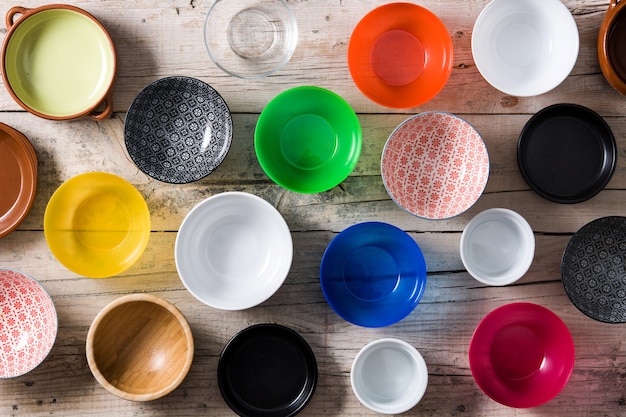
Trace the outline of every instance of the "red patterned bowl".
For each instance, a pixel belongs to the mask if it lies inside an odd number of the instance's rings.
[[[402,208],[416,216],[427,219],[446,219],[461,214],[472,206],[482,194],[487,183],[489,172],[489,159],[486,146],[477,130],[463,119],[453,114],[441,112],[425,112],[411,117],[400,124],[389,137],[382,153],[381,172],[384,185],[391,198]]]
[[[17,271],[6,269],[0,269],[0,379],[17,377],[27,373],[34,369],[47,357],[56,339],[58,323],[56,310],[51,298],[43,287],[35,280]]]

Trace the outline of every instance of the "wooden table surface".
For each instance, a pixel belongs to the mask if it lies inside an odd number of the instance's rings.
[[[212,64],[203,44],[203,25],[211,0],[77,0],[72,3],[92,13],[108,28],[117,48],[119,68],[114,91],[114,114],[109,120],[52,122],[26,113],[13,101],[5,88],[0,88],[0,121],[19,129],[31,140],[39,158],[38,191],[32,211],[16,231],[0,240],[0,267],[18,269],[38,279],[50,293],[59,312],[58,340],[45,362],[26,376],[0,381],[0,415],[121,416],[233,416],[220,395],[216,379],[217,360],[227,340],[248,325],[267,322],[283,324],[299,332],[312,346],[319,365],[319,382],[314,397],[301,416],[357,416],[374,414],[359,403],[350,388],[349,373],[353,358],[366,343],[382,337],[398,337],[412,344],[423,354],[429,369],[429,386],[423,399],[407,416],[626,416],[626,325],[601,324],[581,314],[566,297],[560,278],[560,258],[571,236],[586,223],[606,215],[625,215],[626,187],[626,98],[614,91],[602,77],[596,55],[596,37],[609,0],[564,0],[575,18],[580,34],[580,53],[572,73],[560,86],[546,94],[527,98],[510,97],[491,87],[480,75],[473,61],[470,46],[473,23],[488,0],[416,0],[439,16],[448,28],[454,44],[454,67],[448,83],[437,97],[421,107],[398,112],[368,101],[354,85],[347,69],[346,54],[350,33],[363,14],[386,2],[377,0],[287,0],[298,20],[300,37],[295,55],[280,72],[263,80],[249,81],[229,77]],[[284,285],[267,302],[246,311],[225,312],[203,305],[188,293],[178,277],[174,261],[174,240],[182,220],[194,205],[213,194],[235,189],[264,197],[282,213],[293,235],[294,263]],[[431,109],[456,113],[471,122],[484,137],[490,156],[490,177],[484,194],[468,212],[446,221],[428,221],[407,214],[391,201],[380,178],[380,155],[387,137],[398,124],[411,115]],[[206,81],[222,94],[233,113],[234,131],[232,149],[219,169],[203,180],[187,185],[168,185],[149,178],[136,168],[125,150],[123,132],[125,113],[136,94],[151,81],[171,75],[187,75]],[[321,194],[302,195],[286,191],[269,180],[258,164],[253,150],[253,132],[258,115],[271,98],[285,89],[302,85],[315,85],[331,89],[345,98],[359,115],[363,131],[363,151],[356,169],[341,185]],[[85,340],[91,321],[106,304],[127,293],[150,292],[173,302],[189,320],[196,343],[195,359],[187,377],[176,391],[154,402],[136,403],[119,399],[102,388],[91,375],[85,356]],[[328,306],[319,287],[319,264],[325,247],[340,230],[361,221],[386,221],[408,231],[424,251],[429,276],[425,294],[414,312],[395,325],[377,329],[359,328],[339,318]],[[134,266],[121,275],[105,279],[86,279],[67,270],[50,253],[43,234],[43,214],[50,196],[65,180],[87,171],[108,171],[131,181],[146,198],[152,217],[152,233],[146,252]],[[517,300],[545,305],[564,319],[576,344],[576,364],[569,383],[557,398],[535,409],[510,409],[486,397],[474,382],[468,365],[468,346],[475,327],[488,311]],[[573,206],[548,202],[530,190],[517,169],[516,154],[517,135],[531,116],[547,105],[564,102],[578,103],[601,113],[615,133],[618,149],[617,169],[606,189],[590,200]],[[536,256],[528,273],[517,283],[504,287],[487,287],[474,280],[463,268],[458,248],[462,229],[473,216],[492,206],[510,208],[522,214],[535,230]],[[4,0],[2,10],[15,5],[34,7],[43,3],[28,0],[15,4]]]

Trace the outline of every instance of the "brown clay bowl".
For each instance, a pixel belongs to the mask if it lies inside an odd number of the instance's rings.
[[[178,387],[189,371],[194,353],[194,342],[190,328],[183,314],[173,305],[164,299],[148,294],[131,294],[117,299],[106,306],[95,318],[87,334],[86,351],[88,364],[96,380],[111,393],[121,398],[134,401],[149,401],[163,397]]]
[[[597,51],[599,63],[603,74],[605,78],[612,87],[621,94],[626,95],[626,49],[624,49],[624,43],[626,39],[626,1],[610,0],[610,2],[600,27],[597,42]]]
[[[6,14],[7,33],[4,40],[0,62],[4,84],[13,99],[24,109],[40,117],[55,120],[69,120],[86,116],[100,121],[112,114],[112,87],[116,73],[116,55],[113,41],[105,28],[94,16],[75,6],[60,4],[50,4],[35,8],[11,7]]]

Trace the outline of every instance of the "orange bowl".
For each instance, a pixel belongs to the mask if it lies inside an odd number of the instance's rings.
[[[430,11],[418,5],[409,3],[391,3],[379,7],[366,14],[353,30],[348,48],[348,66],[354,82],[364,95],[378,104],[392,108],[409,108],[418,106],[428,101],[437,95],[445,85],[451,73],[453,58],[452,41],[447,29],[440,19]]]

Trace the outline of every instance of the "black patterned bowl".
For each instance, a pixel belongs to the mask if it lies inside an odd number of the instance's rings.
[[[124,127],[124,135],[126,148],[131,158],[140,170],[149,176],[163,182],[178,184],[188,183],[202,179],[215,170],[227,155],[232,139],[232,119],[228,106],[218,92],[203,81],[189,77],[175,76],[160,79],[146,86],[137,96],[132,103],[127,114]]]
[[[571,238],[564,252],[561,265],[561,276],[566,293],[572,302],[581,312],[598,321],[609,323],[626,323],[626,217],[616,216],[598,218],[584,226]]]

